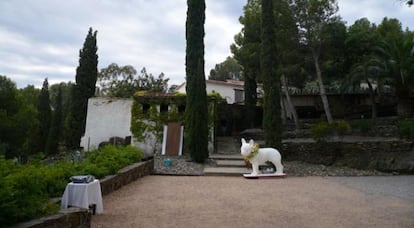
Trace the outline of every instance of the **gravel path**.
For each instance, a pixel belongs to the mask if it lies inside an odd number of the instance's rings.
[[[312,164],[307,163],[298,161],[283,161],[284,168],[284,172],[291,176],[382,176],[391,175],[393,174],[380,172],[375,170],[360,170],[347,167],[331,166]],[[160,156],[156,156],[154,159],[154,167],[153,174],[172,175],[184,175],[197,176],[204,175],[204,167],[209,166],[213,167],[216,166],[215,161],[210,159],[204,164],[200,164],[193,162],[188,162],[189,158],[185,157],[169,157],[172,161],[173,166],[169,167],[163,166],[164,158]]]
[[[92,216],[92,227],[410,227],[414,227],[414,199],[408,190],[413,188],[414,176],[400,177],[354,177],[350,178],[338,177],[290,177],[282,179],[264,179],[250,180],[239,177],[168,176],[146,176],[104,197],[104,214]],[[383,190],[377,192],[378,187]]]
[[[336,181],[348,187],[354,188],[369,194],[379,195],[383,195],[389,197],[394,197],[399,198],[406,201],[410,201],[414,203],[414,174],[409,176],[375,176],[353,177],[330,177],[327,179],[331,180]]]

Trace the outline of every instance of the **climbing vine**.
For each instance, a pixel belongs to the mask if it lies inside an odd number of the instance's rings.
[[[186,101],[186,95],[181,93],[169,94],[151,93],[147,93],[143,91],[135,93],[131,111],[131,127],[130,129],[134,137],[139,141],[144,141],[148,135],[152,135],[156,137],[156,141],[158,142],[162,139],[163,133],[163,126],[167,125],[171,122],[179,122],[184,123],[184,113]],[[209,129],[213,129],[215,122],[217,119],[217,113],[215,110],[218,105],[226,101],[217,93],[213,92],[213,93],[208,94],[208,123]]]

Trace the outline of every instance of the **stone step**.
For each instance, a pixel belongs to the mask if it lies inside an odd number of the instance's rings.
[[[217,160],[243,160],[243,157],[239,154],[216,154],[208,156],[212,159]]]
[[[245,162],[242,160],[216,160],[216,163],[218,167],[245,167]]]
[[[238,140],[237,140],[233,137],[217,137],[216,140],[216,151],[217,153],[226,154],[235,154],[240,153],[240,146]]]
[[[207,176],[241,176],[246,173],[251,173],[251,170],[247,169],[248,168],[234,167],[207,167],[205,168],[204,169],[204,175]]]

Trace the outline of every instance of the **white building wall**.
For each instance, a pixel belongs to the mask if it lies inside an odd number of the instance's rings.
[[[81,141],[81,146],[86,151],[97,149],[99,144],[104,141],[108,141],[110,137],[114,137],[115,136],[123,138],[127,136],[132,136],[130,129],[131,115],[132,99],[108,98],[90,98],[88,101],[88,107],[86,123],[85,134]]]
[[[206,92],[209,93],[210,93],[214,91],[220,94],[222,98],[226,99],[226,100],[228,104],[232,104],[235,103],[235,89],[242,89],[242,87],[235,87],[228,85],[222,84],[224,85],[213,83],[209,83],[207,80],[206,85]],[[181,86],[177,91],[180,93],[186,93],[185,85],[183,86]]]
[[[133,102],[133,99],[109,98],[90,98],[88,101],[88,106],[86,124],[85,133],[81,140],[81,146],[86,151],[97,149],[100,142],[108,141],[110,137],[119,137],[124,138],[128,136],[132,136],[132,132],[130,131],[131,121],[131,110]],[[163,139],[162,138],[158,139],[151,132],[144,132],[144,141],[137,141],[135,137],[132,137],[131,144],[136,147],[142,149],[144,157],[148,157],[153,156],[156,151],[161,151]],[[209,143],[209,152],[212,153],[213,149],[212,142]]]
[[[86,151],[97,149],[100,142],[108,141],[110,137],[119,137],[124,138],[128,136],[132,136],[131,143],[134,146],[142,150],[144,157],[151,157],[156,151],[160,151],[162,145],[162,139],[157,139],[151,132],[145,132],[143,141],[137,141],[130,130],[131,122],[131,112],[133,101],[133,99],[111,98],[90,98],[88,101],[88,107],[85,132],[84,136],[81,139],[81,146]]]
[[[178,88],[177,91],[177,92],[182,93],[184,93],[185,95],[186,91],[186,87],[184,83],[183,85]]]
[[[222,98],[226,99],[227,103],[229,104],[233,104],[235,101],[235,93],[234,88],[229,86],[217,84],[206,83],[206,89],[207,93],[211,93],[213,91],[220,94]]]

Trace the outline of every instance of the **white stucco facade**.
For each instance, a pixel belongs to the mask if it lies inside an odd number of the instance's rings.
[[[85,133],[81,140],[81,146],[84,151],[90,151],[98,148],[101,142],[109,141],[109,138],[114,137],[119,137],[124,138],[131,135],[131,144],[136,147],[142,150],[144,157],[152,157],[157,151],[160,152],[165,146],[166,141],[165,140],[166,135],[158,139],[152,132],[144,132],[142,141],[138,141],[132,134],[130,130],[131,124],[131,111],[133,103],[133,99],[111,98],[96,97],[88,99],[88,106],[86,122]],[[213,145],[210,141],[209,151],[213,153]],[[180,144],[182,148],[183,143],[181,140]],[[151,122],[147,122],[147,124],[151,124]]]
[[[81,146],[86,151],[97,149],[99,144],[104,141],[108,141],[110,137],[119,137],[124,138],[128,136],[133,136],[130,130],[132,99],[108,98],[90,98],[88,101],[88,106],[86,124],[85,133],[81,140]]]
[[[81,140],[80,146],[86,151],[90,151],[98,148],[100,143],[107,141],[112,137],[119,137],[124,138],[128,136],[131,136],[131,144],[136,147],[142,150],[144,157],[152,157],[156,151],[161,151],[163,139],[157,139],[154,134],[147,132],[144,133],[144,138],[142,141],[138,141],[132,134],[130,130],[131,124],[131,112],[133,101],[133,99],[125,98],[112,98],[96,97],[88,99],[88,106],[85,133]]]
[[[244,83],[245,82],[241,81],[230,80],[226,81],[206,80],[206,92],[209,93],[213,92],[213,91],[220,94],[222,98],[226,99],[226,100],[228,104],[232,104],[245,101],[244,100]],[[185,83],[184,83],[178,87],[177,91],[181,93],[186,93]]]

